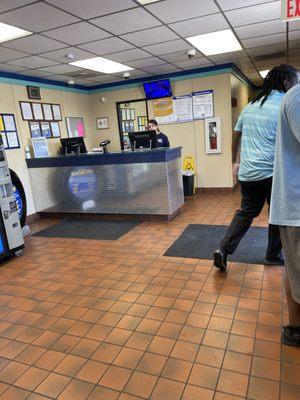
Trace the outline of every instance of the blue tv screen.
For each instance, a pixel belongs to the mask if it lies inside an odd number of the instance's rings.
[[[152,99],[168,97],[172,96],[172,91],[170,81],[169,79],[165,79],[167,80],[163,80],[152,82],[147,82],[143,84],[145,93],[147,99]]]

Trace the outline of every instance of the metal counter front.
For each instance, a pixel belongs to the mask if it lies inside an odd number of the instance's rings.
[[[184,203],[183,188],[181,172],[181,147],[171,149],[157,149],[150,151],[142,151],[101,154],[90,154],[62,156],[32,159],[27,160],[35,205],[37,212],[70,213],[115,214],[162,215],[169,216],[177,212]]]

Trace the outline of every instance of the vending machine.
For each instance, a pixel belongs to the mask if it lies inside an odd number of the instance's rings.
[[[17,205],[14,194],[13,187],[9,170],[6,157],[3,142],[0,134],[0,207],[1,211],[0,216],[0,260],[10,255],[15,254],[24,247],[24,241],[21,228]]]

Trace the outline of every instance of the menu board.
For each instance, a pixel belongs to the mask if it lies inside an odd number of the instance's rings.
[[[193,111],[194,119],[202,119],[209,118],[213,117],[214,112],[213,107],[213,90],[204,90],[206,91],[201,91],[192,93],[193,99]]]
[[[153,100],[153,104],[154,114],[155,118],[159,124],[166,124],[173,123],[174,121],[174,114],[173,101],[172,97],[168,97],[168,98],[157,99]]]
[[[182,95],[168,98],[159,99],[153,100],[154,115],[156,120],[160,124],[181,123],[193,121],[193,95]]]
[[[180,123],[181,122],[186,122],[193,121],[193,109],[192,96],[190,95],[181,95],[183,96],[179,96],[173,97],[173,104],[174,122]]]

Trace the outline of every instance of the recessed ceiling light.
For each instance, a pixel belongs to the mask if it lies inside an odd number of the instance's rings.
[[[32,34],[32,32],[27,31],[10,25],[0,22],[0,43],[1,43],[22,37],[27,36]]]
[[[204,54],[207,56],[231,52],[235,51],[242,50],[242,49],[237,39],[231,29],[230,29],[199,35],[187,38],[190,43]]]
[[[71,65],[91,70],[99,72],[108,74],[132,70],[133,68],[117,62],[109,60],[105,58],[99,57],[93,57],[95,58],[91,58],[74,62],[68,63]]]
[[[139,3],[143,5],[153,3],[158,1],[160,0],[137,0]]]
[[[265,78],[270,70],[262,70],[264,71],[259,71],[259,75],[260,74],[262,78]]]

